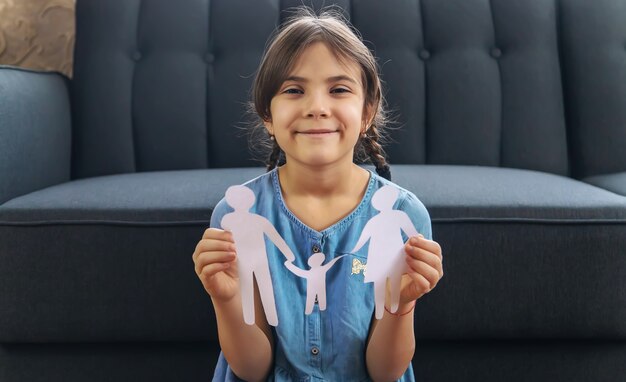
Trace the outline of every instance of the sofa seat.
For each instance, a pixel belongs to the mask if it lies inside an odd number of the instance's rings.
[[[209,224],[211,211],[229,185],[237,184],[263,173],[261,168],[152,172],[105,176],[74,181],[40,190],[11,200],[0,206],[0,285],[4,298],[0,302],[0,342],[171,341],[217,340],[211,304],[194,273],[191,257],[195,244]],[[434,238],[445,244],[445,275],[435,293],[427,295],[418,303],[415,321],[418,339],[561,338],[626,338],[626,323],[618,318],[626,316],[626,229],[626,198],[588,184],[560,176],[525,170],[470,166],[392,165],[392,177],[400,185],[413,189],[432,214]]]

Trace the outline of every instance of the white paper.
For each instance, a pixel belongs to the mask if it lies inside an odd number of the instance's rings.
[[[345,255],[340,256],[335,258],[326,264],[321,266],[325,259],[325,255],[320,252],[312,255],[308,260],[309,270],[300,269],[290,262],[285,262],[285,266],[294,274],[307,280],[307,293],[305,313],[308,315],[312,313],[315,300],[317,297],[320,311],[324,311],[327,305],[326,294],[326,273],[333,265]]]
[[[367,266],[364,275],[364,282],[373,282],[375,293],[375,318],[382,319],[384,312],[385,297],[387,278],[390,283],[390,302],[391,312],[394,313],[398,310],[402,275],[409,270],[405,260],[404,242],[402,236],[403,231],[409,237],[419,235],[409,217],[405,212],[392,209],[399,195],[399,190],[395,187],[387,185],[380,188],[373,196],[371,202],[373,207],[380,212],[369,220],[365,226],[354,248],[350,253],[355,253],[369,241]]]
[[[256,279],[262,303],[268,323],[273,326],[278,326],[278,319],[264,236],[266,236],[273,242],[289,261],[294,261],[295,257],[291,250],[272,224],[265,217],[249,212],[250,208],[254,205],[256,198],[252,190],[245,186],[230,186],[226,192],[226,201],[235,211],[224,216],[221,222],[222,229],[232,232],[237,252],[237,261],[241,293],[243,314],[246,324],[251,325],[255,323],[254,304],[254,281],[253,274]]]

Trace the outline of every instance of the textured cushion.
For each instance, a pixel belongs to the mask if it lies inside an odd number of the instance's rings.
[[[16,198],[0,207],[0,296],[0,341],[35,341],[185,340],[217,339],[210,302],[196,277],[190,257],[208,222],[212,209],[230,184],[240,183],[262,172],[263,169],[202,170],[118,175],[75,181]],[[587,184],[554,175],[521,170],[460,166],[393,166],[393,179],[416,193],[432,213],[434,239],[445,244],[445,275],[435,292],[423,298],[416,308],[417,338],[515,338],[523,337],[626,338],[626,301],[622,291],[626,289],[626,229],[626,198]]]

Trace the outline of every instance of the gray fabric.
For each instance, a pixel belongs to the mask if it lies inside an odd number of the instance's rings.
[[[418,342],[413,360],[416,381],[441,382],[465,382],[488,381],[526,382],[530,381],[545,382],[559,381],[566,382],[614,382],[623,380],[626,373],[626,345],[620,342],[604,341],[566,341],[470,341],[466,342],[448,341],[436,341]]]
[[[564,76],[564,87],[569,137],[570,156],[572,161],[573,175],[580,178],[626,171],[626,152],[624,145],[626,138],[626,2],[619,0],[570,0],[559,2],[561,11],[560,30],[561,34],[562,68]]]
[[[392,141],[387,150],[393,163],[459,164],[516,167],[550,172],[565,175],[568,169],[556,29],[556,11],[554,3],[541,0],[515,2],[507,1],[475,1],[459,0],[410,2],[395,0],[391,1],[356,1],[352,3],[353,22],[374,49],[382,66],[383,78],[387,84],[389,105],[396,113],[401,129],[391,132]]]
[[[601,175],[589,177],[582,180],[586,182],[605,189],[620,195],[626,196],[626,172],[620,172],[622,173]]]
[[[71,133],[70,108],[66,80],[63,76],[57,73],[41,73],[22,69],[0,66],[0,204],[14,197],[52,185],[68,181],[70,177]]]
[[[192,1],[174,2],[167,0],[141,1],[115,0],[110,1],[84,0],[77,3],[77,32],[73,89],[74,119],[78,127],[75,131],[74,178],[141,171],[248,166],[259,164],[249,159],[246,137],[241,128],[251,79],[258,64],[267,38],[278,23],[278,10],[272,1]]]
[[[246,168],[242,169],[214,169],[140,173],[113,175],[76,180],[16,198],[0,206],[0,224],[11,224],[82,223],[144,223],[149,225],[187,223],[209,223],[212,209],[223,196],[228,186],[242,183],[263,173],[262,168]]]
[[[561,221],[573,223],[584,223],[596,220],[626,223],[626,198],[600,188],[562,176],[527,170],[472,166],[449,166],[435,165],[421,166],[400,165],[392,167],[392,178],[396,183],[413,191],[425,204],[435,221],[450,220],[468,220],[487,221],[493,219],[500,221],[528,220],[533,221]]]
[[[0,380],[4,382],[66,382],[70,381],[93,382],[106,382],[183,381],[209,381],[212,376],[214,365],[219,353],[218,343],[208,342],[176,343],[159,342],[146,343],[56,344],[22,344],[0,345]]]

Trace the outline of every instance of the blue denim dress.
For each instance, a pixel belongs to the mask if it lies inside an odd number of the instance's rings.
[[[327,308],[322,311],[315,305],[310,315],[305,314],[307,290],[307,280],[294,274],[285,267],[285,257],[266,237],[266,246],[278,316],[278,325],[272,328],[275,343],[274,366],[268,381],[369,381],[365,360],[366,344],[375,306],[373,284],[364,282],[364,270],[367,263],[367,244],[354,254],[350,254],[368,220],[379,213],[371,204],[371,196],[384,185],[392,185],[401,191],[393,208],[407,213],[418,232],[431,239],[431,225],[428,212],[416,196],[372,172],[362,201],[349,215],[330,227],[320,232],[308,227],[289,211],[283,199],[276,169],[245,183],[256,194],[256,203],[249,211],[263,216],[271,222],[297,257],[293,264],[304,271],[310,269],[307,260],[313,253],[322,252],[325,256],[324,264],[339,256],[345,255],[326,272],[326,292]],[[222,354],[220,355],[212,381],[241,381],[233,373]],[[223,216],[234,210],[223,200],[216,206],[211,219],[211,227],[219,228]],[[415,381],[412,368],[410,364],[400,381]]]

